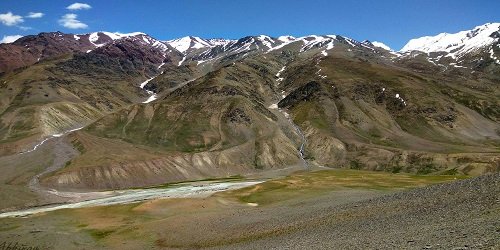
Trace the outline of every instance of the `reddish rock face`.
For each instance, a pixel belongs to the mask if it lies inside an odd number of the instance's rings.
[[[165,52],[161,49],[149,46],[145,44],[141,37],[131,37],[118,40],[96,49],[92,52],[94,53],[106,56],[112,58],[124,59],[135,60],[140,60],[146,63],[158,64],[162,63],[165,57]]]
[[[51,33],[41,33],[37,35],[26,36],[19,39],[12,44],[0,44],[0,72],[5,72],[31,65],[41,60],[53,58],[59,56],[76,52],[82,52],[97,47],[89,41],[89,35],[76,36],[71,34],[64,34],[60,32],[53,32]]]
[[[171,47],[156,40],[142,33],[131,34],[130,36],[112,39],[108,34],[101,32],[80,35],[66,34],[59,32],[52,32],[50,33],[43,33],[23,37],[12,43],[8,44],[0,44],[0,73],[14,70],[23,67],[32,65],[40,61],[66,55],[77,53],[84,53],[94,49],[94,53],[113,58],[142,60],[145,63],[159,64],[164,60],[169,61],[167,53],[172,51]]]

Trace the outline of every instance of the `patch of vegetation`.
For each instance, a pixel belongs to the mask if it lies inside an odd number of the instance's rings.
[[[319,104],[313,101],[304,101],[299,103],[295,106],[293,108],[294,119],[294,123],[300,125],[307,121],[308,121],[316,128],[324,130],[329,129],[329,123],[326,119],[326,116],[323,109]]]
[[[359,170],[363,168],[363,165],[358,161],[360,160],[355,159],[353,160],[351,160],[350,163],[350,169],[352,169]]]
[[[100,240],[105,238],[114,232],[116,231],[114,230],[108,230],[90,229],[86,229],[86,230],[94,239],[99,240]]]
[[[72,140],[71,142],[74,148],[78,150],[80,153],[81,154],[85,153],[86,151],[84,145],[79,141],[75,139],[76,140]]]
[[[194,103],[188,109],[184,104],[174,103],[169,106],[159,106],[153,112],[146,110],[146,106],[142,105],[133,106],[129,108],[104,118],[89,127],[91,133],[100,136],[108,138],[119,138],[127,142],[134,144],[140,144],[158,148],[163,148],[167,150],[187,152],[197,152],[205,150],[213,144],[206,145],[202,134],[211,131],[210,120],[211,112],[203,111],[201,105]],[[176,110],[176,112],[172,112],[168,110]]]
[[[433,128],[433,126],[428,123],[424,117],[419,116],[413,117],[409,115],[405,115],[400,117],[396,117],[396,121],[401,127],[404,131],[417,136],[428,139],[432,141],[441,142],[446,142],[449,140]]]
[[[263,189],[265,189],[265,192],[257,192],[247,195],[239,197],[240,202],[251,203],[258,203],[260,204],[264,202],[264,203],[271,202],[273,198],[270,198],[269,195],[273,195],[274,197],[273,193],[281,193],[281,190],[287,187],[287,185],[282,183],[272,182],[267,182],[263,184]]]
[[[369,129],[368,132],[367,132],[370,137],[375,138],[379,138],[381,137],[381,133],[379,129],[375,127],[373,127]]]
[[[335,105],[337,108],[339,117],[339,120],[348,120],[348,117],[349,115],[344,104],[340,99],[337,99],[333,101],[335,101]]]
[[[9,231],[20,227],[22,225],[3,225],[1,226],[0,227],[0,232],[5,231]]]
[[[297,173],[282,179],[268,181],[254,186],[217,194],[224,197],[232,197],[237,199],[242,202],[251,203],[257,203],[260,205],[264,205],[292,199],[321,195],[321,193],[348,188],[364,189],[385,191],[389,190],[405,188],[412,188],[421,186],[467,178],[467,176],[455,175],[457,176],[443,175],[424,175],[394,174],[383,172],[337,169],[335,170],[325,170],[313,172],[307,172]]]
[[[438,170],[436,166],[434,164],[430,163],[427,163],[429,164],[426,164],[422,167],[421,167],[417,170],[417,174],[421,174],[424,175],[429,174]]]
[[[395,165],[397,166],[393,166],[391,172],[394,173],[400,173],[403,168],[403,166]]]
[[[441,89],[441,93],[448,96],[452,98],[459,103],[471,109],[492,120],[496,121],[500,119],[500,110],[497,104],[492,103],[488,100],[481,99],[473,95],[453,89],[447,86],[446,89]]]
[[[315,159],[314,155],[311,153],[307,151],[306,150],[304,157],[304,159],[310,161],[314,161]],[[300,149],[301,148],[297,149],[300,150]]]
[[[66,162],[64,168],[65,168],[71,165],[71,160],[70,160]]]
[[[21,108],[16,110],[15,114],[15,118],[10,121],[10,123],[4,124],[5,123],[0,124],[0,134],[2,138],[0,141],[3,142],[7,142],[16,141],[34,134],[32,131],[35,127],[36,123],[34,118],[35,116],[35,108],[25,107],[27,108]]]
[[[447,175],[457,175],[458,173],[458,172],[457,168],[452,168],[454,169],[449,169],[445,171],[444,171],[440,174]]]
[[[167,188],[181,185],[186,184],[200,182],[216,182],[214,183],[220,182],[241,181],[246,179],[241,175],[231,175],[233,176],[223,177],[213,177],[196,180],[174,182],[158,185],[147,187],[139,187],[138,189],[162,188]]]

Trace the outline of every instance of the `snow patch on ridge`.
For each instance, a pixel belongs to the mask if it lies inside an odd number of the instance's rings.
[[[278,72],[275,76],[277,77],[277,82],[280,82],[284,80],[284,78],[280,77],[282,72],[286,69],[286,66],[283,66]]]
[[[272,49],[273,47],[274,41],[268,36],[264,35],[260,35],[259,37],[258,35],[258,40],[262,42],[262,44],[268,48],[268,49]]]
[[[302,40],[304,44],[303,46],[300,50],[300,52],[304,52],[310,49],[315,46],[321,46],[321,43],[332,39],[327,37],[326,38],[321,36],[311,35],[311,36],[300,38],[301,42]]]
[[[141,32],[123,33],[114,32],[114,33],[102,31],[103,32],[99,32],[102,33],[106,35],[112,39],[112,40],[116,40],[127,37],[131,37],[141,35],[146,35],[146,34]]]
[[[395,96],[396,99],[400,100],[403,104],[405,107],[407,105],[405,100],[399,95],[401,94],[396,93]],[[386,88],[382,89],[385,90],[385,89]]]
[[[46,142],[54,138],[62,137],[63,135],[79,130],[80,130],[84,127],[79,127],[77,128],[68,130],[61,133],[51,135],[44,139],[40,142],[35,145],[34,146],[32,149],[19,153],[19,154],[23,154],[32,152],[36,150]]]
[[[186,59],[186,56],[184,56],[180,62],[179,60],[178,66],[181,66]]]
[[[103,31],[98,31],[100,32],[95,32],[88,34],[73,35],[75,39],[78,40],[77,37],[80,38],[80,36],[87,35],[90,37],[88,38],[90,43],[97,47],[101,47],[105,45],[106,43],[107,42],[101,43],[97,43],[100,38],[100,35],[104,35],[108,37],[112,40],[116,40],[124,38],[137,36],[141,35],[143,36],[147,36],[146,34],[141,32],[123,33],[113,32],[115,33]]]
[[[392,49],[388,46],[385,44],[381,42],[376,41],[372,41],[374,42],[370,42],[374,45],[373,46],[377,47],[390,51],[392,51]]]
[[[150,97],[149,95],[149,98],[145,101],[142,103],[149,103],[157,99],[157,95],[156,94],[151,91],[148,91],[148,93],[153,93]]]
[[[148,83],[153,79],[155,78],[153,77],[149,79],[148,79],[142,83],[140,84],[140,88],[143,89],[147,84]]]
[[[141,103],[149,103],[157,99],[157,94],[152,91],[146,90],[146,91],[150,96],[149,95],[148,99]],[[144,88],[149,82],[155,78],[156,77],[153,77],[148,79],[142,83],[141,83],[139,87],[142,89],[144,89]]]
[[[292,36],[281,36],[277,38],[279,39],[278,40],[284,43],[292,42],[296,40],[296,38]]]
[[[460,57],[468,53],[479,50],[499,40],[491,36],[495,32],[499,32],[500,28],[500,23],[488,23],[484,25],[478,26],[471,30],[458,32],[453,34],[446,33],[442,33],[435,36],[427,36],[411,40],[400,50],[403,52],[415,50],[429,53],[432,52],[447,52],[449,57],[455,58]]]
[[[495,63],[500,65],[500,59],[497,58],[494,54],[494,52],[493,47],[492,47],[489,52],[490,53],[490,57],[494,60]]]

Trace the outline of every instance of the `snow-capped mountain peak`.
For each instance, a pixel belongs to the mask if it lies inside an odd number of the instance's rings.
[[[463,31],[451,34],[447,33],[442,33],[435,36],[427,36],[410,40],[401,50],[401,52],[405,52],[415,50],[429,53],[432,52],[447,52],[450,57],[455,58],[460,57],[468,53],[482,49],[489,46],[500,39],[500,23],[488,23],[483,25],[478,26],[471,30]]]
[[[384,49],[390,51],[392,51],[392,49],[388,46],[385,44],[381,42],[375,41],[371,42],[372,45],[376,47]]]
[[[215,47],[216,46],[226,46],[231,43],[237,41],[235,40],[226,39],[218,38],[214,38],[213,39],[209,39],[205,40],[208,41],[211,45]]]
[[[213,45],[211,44],[207,41],[199,37],[191,36],[188,36],[168,41],[166,42],[169,44],[180,52],[185,54],[188,50],[193,49],[199,49],[212,47]]]
[[[135,36],[129,36],[135,38],[140,39],[143,44],[148,45],[152,47],[156,48],[160,50],[165,54],[166,52],[171,50],[165,43],[152,37],[148,35],[143,33],[140,33]]]
[[[291,36],[281,36],[277,38],[279,39],[278,40],[284,43],[289,42],[295,41],[296,39],[295,37]]]
[[[121,39],[122,38],[126,37],[130,37],[142,35],[146,35],[145,33],[141,32],[124,33],[114,32],[108,32],[103,31],[99,32],[94,32],[97,33],[101,33],[106,35],[112,39],[113,40]],[[94,34],[93,32],[92,34]]]
[[[272,38],[268,36],[264,35],[260,35],[256,37],[261,43],[269,49],[273,48],[275,43],[275,40]]]
[[[74,35],[74,38],[77,40],[81,39],[81,37],[86,36],[88,36],[89,41],[93,44],[98,47],[103,45],[110,41],[121,39],[121,38],[132,37],[140,35],[145,35],[147,34],[141,32],[123,33],[114,32],[98,31],[100,32],[95,32],[87,34],[84,34]]]
[[[320,36],[315,35],[312,35],[308,36],[299,38],[299,40],[303,41],[304,44],[300,51],[301,52],[307,51],[315,46],[316,46],[320,45],[326,41],[332,40],[331,39],[331,38]]]

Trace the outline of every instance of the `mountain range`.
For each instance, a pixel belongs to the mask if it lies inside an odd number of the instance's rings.
[[[393,172],[481,174],[500,170],[500,23],[488,23],[463,32],[412,39],[399,51],[393,51],[380,42],[360,41],[337,35],[314,35],[296,38],[291,36],[272,37],[264,35],[243,37],[237,40],[185,37],[164,42],[141,32],[127,34],[104,32],[77,35],[52,32],[22,37],[13,43],[0,44],[0,163],[17,162],[9,168],[20,177],[37,170],[21,167],[36,161],[46,164],[42,168],[54,165],[62,149],[74,151],[69,158],[40,177],[40,186],[60,190],[86,189],[97,190],[135,187],[197,179],[255,174],[291,167],[302,168],[317,167],[367,169]],[[53,142],[63,136],[61,143]]]

